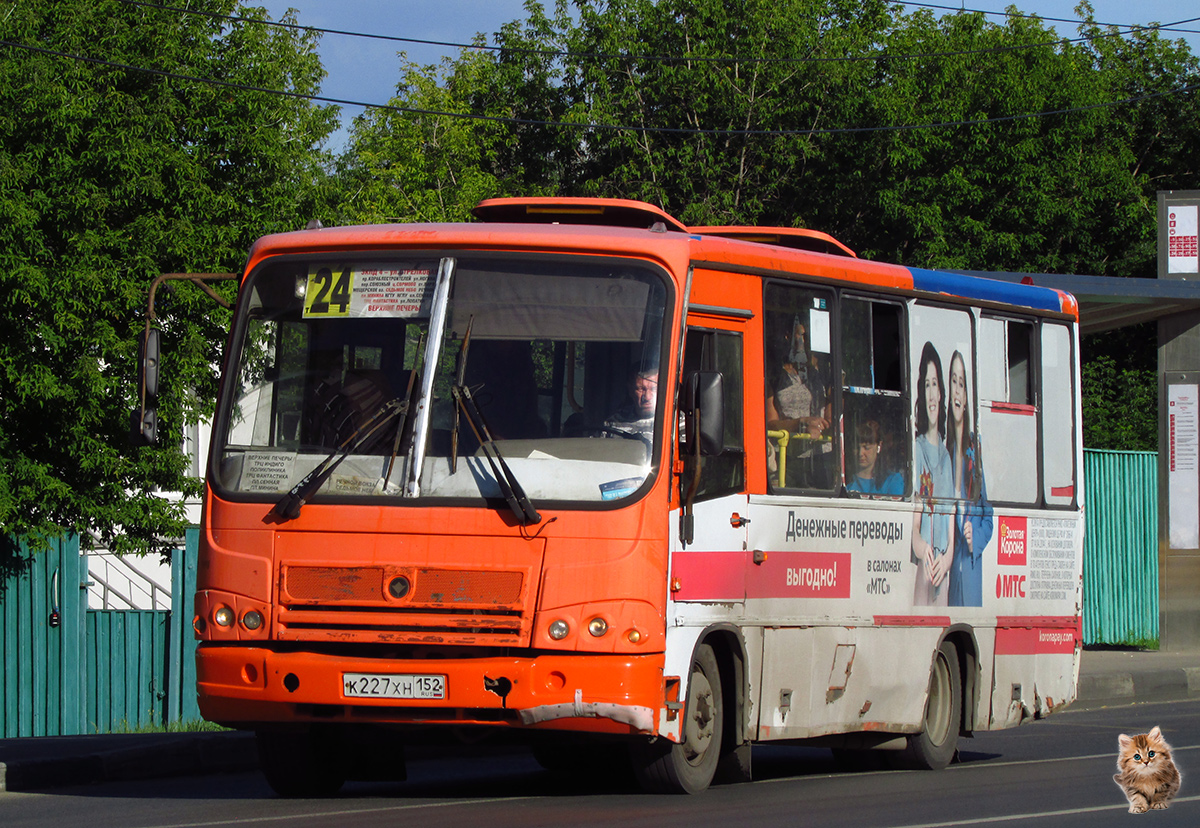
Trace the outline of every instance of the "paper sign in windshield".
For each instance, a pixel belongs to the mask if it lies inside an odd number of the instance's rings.
[[[291,453],[277,452],[248,452],[244,457],[240,487],[242,491],[261,493],[285,491],[289,488],[288,484],[294,472],[295,455]]]
[[[303,314],[305,318],[370,317],[411,317],[428,316],[433,290],[432,267],[387,267],[346,265],[313,267],[309,272]]]

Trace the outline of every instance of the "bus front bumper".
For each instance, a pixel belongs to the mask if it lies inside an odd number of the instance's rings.
[[[278,653],[262,647],[203,645],[197,650],[197,683],[201,713],[208,720],[239,728],[274,722],[333,721],[417,724],[493,725],[617,733],[656,733],[666,717],[662,655],[551,654],[519,658],[507,657],[404,660],[350,657],[300,652]],[[396,697],[410,692],[415,683],[428,698]],[[363,696],[381,689],[390,695]]]

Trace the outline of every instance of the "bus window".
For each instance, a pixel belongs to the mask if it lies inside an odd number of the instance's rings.
[[[773,490],[782,488],[832,491],[837,484],[833,423],[835,417],[831,384],[832,352],[830,319],[833,306],[832,292],[772,282],[765,290],[765,331],[766,408],[769,481]]]
[[[1038,498],[1038,454],[1037,409],[1030,389],[1033,325],[1027,322],[983,316],[979,322],[979,427],[989,446],[1004,446],[1003,453],[993,450],[989,456],[988,495],[995,502],[1034,503]]]
[[[273,313],[257,313],[250,316],[239,375],[244,394],[230,416],[229,443],[256,448],[296,451],[301,444],[329,449],[338,445],[383,402],[404,392],[416,352],[417,329],[403,321],[367,320],[355,328],[333,325],[324,319],[306,323]],[[381,440],[362,446],[363,452],[383,452]],[[263,286],[255,284],[254,289],[261,293]]]
[[[848,297],[842,301],[841,316],[845,463],[844,478],[847,492],[854,496],[904,496],[908,490],[909,450],[906,405],[902,392],[902,307],[896,304]]]
[[[532,500],[608,503],[633,495],[650,478],[663,417],[657,377],[661,356],[666,294],[662,275],[649,268],[593,258],[496,258],[476,255],[456,259],[268,261],[247,279],[247,310],[234,342],[236,388],[227,405],[215,481],[231,494],[285,494],[317,469],[330,468],[311,497],[497,499],[503,492],[487,461],[490,436]],[[435,315],[433,297],[437,274],[451,272],[444,309]],[[653,391],[633,404],[634,373]]]
[[[1073,502],[1075,491],[1073,414],[1074,410],[1073,387],[1073,373],[1071,367],[1071,335],[1068,328],[1060,324],[1043,323],[1041,331],[1043,438],[1044,501],[1049,505],[1069,506]]]
[[[699,500],[740,491],[744,488],[745,472],[743,440],[742,381],[743,352],[741,335],[733,332],[688,328],[683,369],[684,374],[694,370],[718,371],[723,375],[724,449],[720,455],[702,456],[700,480],[694,499]]]
[[[842,336],[841,340],[843,384],[856,390],[868,389],[878,392],[901,392],[903,388],[901,366],[903,357],[902,340],[902,307],[896,304],[851,297],[847,297],[842,307]]]
[[[1032,326],[1025,323],[1009,322],[1007,339],[1008,361],[1008,401],[1015,404],[1033,405],[1035,401],[1032,391],[1032,378],[1030,368],[1032,337]]]

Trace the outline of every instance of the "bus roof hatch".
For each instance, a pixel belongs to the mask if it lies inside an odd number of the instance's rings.
[[[737,239],[744,241],[775,245],[789,248],[857,258],[857,254],[845,245],[827,233],[803,228],[731,226],[699,226],[689,228],[691,233]]]
[[[666,231],[688,233],[686,226],[659,208],[646,203],[632,200],[605,198],[541,197],[520,197],[488,199],[480,202],[472,211],[475,217],[485,222],[531,223],[611,226],[649,229],[660,222]]]

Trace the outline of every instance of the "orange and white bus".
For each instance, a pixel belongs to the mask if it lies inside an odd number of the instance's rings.
[[[397,772],[403,744],[441,734],[498,733],[528,741],[541,761],[565,763],[616,745],[647,790],[698,792],[717,779],[749,779],[753,743],[790,742],[827,746],[851,758],[872,749],[904,766],[940,768],[952,760],[959,736],[1036,720],[1074,700],[1081,647],[1082,485],[1077,304],[1057,291],[866,261],[823,233],[773,228],[689,228],[651,205],[617,199],[485,200],[472,223],[339,227],[265,236],[254,245],[243,274],[213,430],[195,605],[199,702],[206,719],[256,732],[265,776],[281,795],[329,793],[362,773]]]

